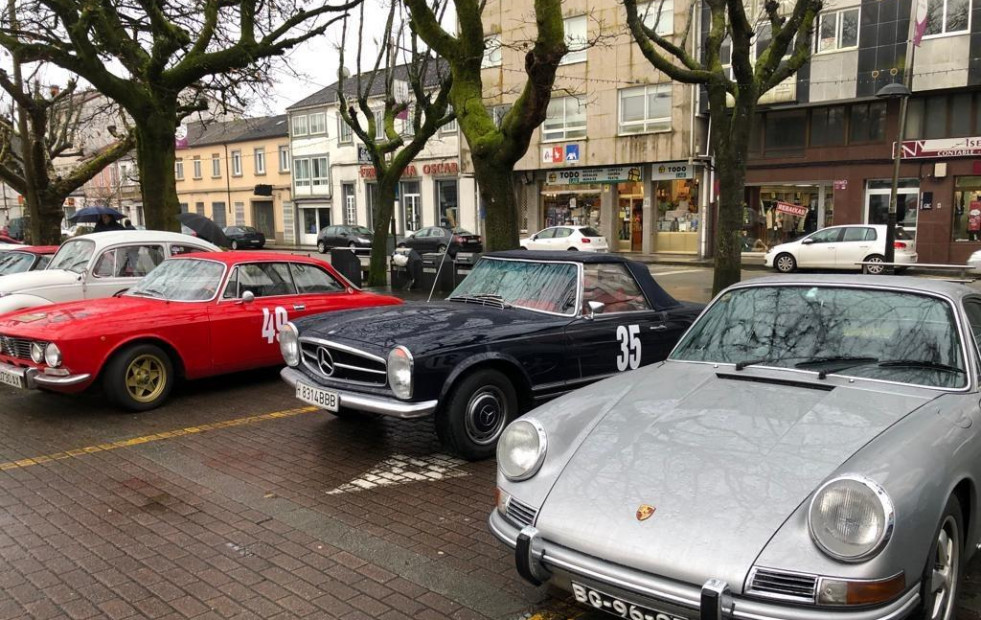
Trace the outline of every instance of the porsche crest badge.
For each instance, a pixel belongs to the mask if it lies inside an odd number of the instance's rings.
[[[638,507],[636,513],[636,517],[638,521],[644,521],[648,519],[655,513],[656,509],[655,507],[647,504],[643,504]]]

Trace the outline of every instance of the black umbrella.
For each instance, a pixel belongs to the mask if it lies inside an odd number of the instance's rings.
[[[177,216],[180,222],[195,232],[199,238],[203,239],[221,247],[229,247],[229,242],[226,236],[220,227],[211,219],[196,213],[182,213]]]
[[[71,223],[89,223],[96,222],[100,219],[102,215],[109,215],[117,220],[125,217],[122,213],[113,208],[106,206],[88,206],[77,211],[67,218]]]

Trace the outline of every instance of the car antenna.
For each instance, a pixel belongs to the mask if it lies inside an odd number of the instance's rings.
[[[439,281],[439,277],[445,261],[445,259],[449,252],[449,247],[448,245],[445,251],[444,251],[439,265],[437,271],[435,275],[433,284],[427,303],[431,302],[433,296],[437,285]],[[450,242],[452,242],[452,234],[451,238]]]

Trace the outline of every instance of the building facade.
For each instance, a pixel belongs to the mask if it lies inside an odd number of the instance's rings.
[[[178,141],[175,166],[177,189],[182,212],[195,212],[211,218],[220,226],[241,225],[252,226],[264,233],[270,243],[292,242],[293,219],[292,210],[291,163],[287,115],[216,122],[194,122],[187,125],[186,137]]]
[[[290,106],[290,147],[293,159],[293,192],[296,210],[296,244],[315,245],[318,231],[329,225],[356,224],[372,228],[377,200],[377,186],[374,169],[363,146],[339,114],[336,83]],[[396,234],[404,235],[423,227],[444,224],[461,227],[479,233],[474,178],[466,169],[466,161],[461,159],[461,140],[457,126],[455,121],[440,130],[406,169],[399,184],[394,219]],[[383,79],[373,81],[379,90],[370,98],[378,101],[378,118],[381,114]],[[399,129],[407,134],[411,131],[411,118],[396,121]],[[358,80],[353,76],[345,82],[345,89],[354,88]]]

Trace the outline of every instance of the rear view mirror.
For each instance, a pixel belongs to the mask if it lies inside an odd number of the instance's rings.
[[[587,301],[587,309],[585,315],[587,319],[593,319],[597,315],[602,313],[605,307],[604,303],[597,301]]]
[[[253,303],[255,299],[255,295],[252,291],[246,290],[241,295],[241,304],[248,304]]]
[[[815,243],[814,242],[814,240],[810,238],[808,238],[801,241],[802,246],[803,245],[807,245]]]

